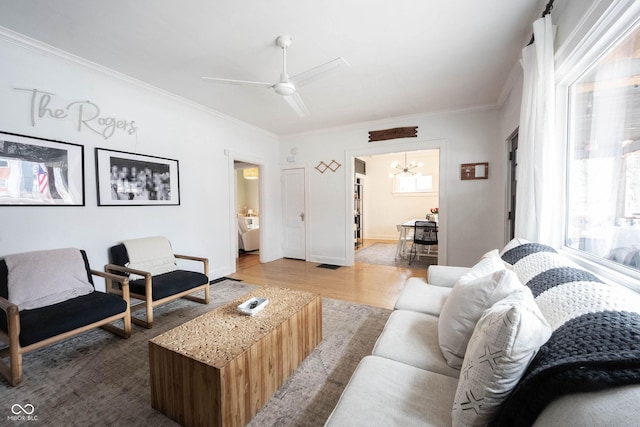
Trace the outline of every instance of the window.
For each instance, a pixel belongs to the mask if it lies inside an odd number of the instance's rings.
[[[565,230],[565,245],[617,270],[639,277],[640,269],[640,25],[637,25],[625,34],[569,86],[569,114],[568,119],[569,141],[568,161],[567,226]]]
[[[424,176],[420,174],[414,175],[397,175],[393,177],[394,181],[394,186],[393,193],[407,193],[428,192],[433,191],[433,180],[431,175]]]

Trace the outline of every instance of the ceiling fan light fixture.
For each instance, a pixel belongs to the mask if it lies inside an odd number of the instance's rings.
[[[281,95],[285,96],[289,96],[293,95],[296,91],[295,85],[293,83],[289,82],[279,82],[274,85],[274,88],[275,92]]]
[[[214,77],[202,77],[204,80],[221,83],[241,85],[247,85],[273,89],[277,94],[282,96],[292,109],[301,117],[305,117],[309,115],[309,111],[300,97],[297,87],[301,87],[314,81],[331,71],[342,66],[351,66],[348,62],[341,57],[307,70],[295,75],[290,78],[287,73],[286,60],[287,50],[292,42],[292,38],[289,36],[282,35],[276,38],[275,43],[282,51],[282,71],[279,82],[274,84],[265,82],[240,80]]]

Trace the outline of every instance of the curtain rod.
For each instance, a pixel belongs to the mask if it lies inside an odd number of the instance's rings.
[[[553,9],[553,6],[554,0],[550,0],[545,7],[545,8],[542,14],[542,18],[550,14]],[[534,42],[534,37],[533,32],[529,43],[527,44],[530,45]]]

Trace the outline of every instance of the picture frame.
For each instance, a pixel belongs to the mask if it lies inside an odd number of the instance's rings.
[[[488,179],[489,173],[489,162],[481,162],[479,163],[469,163],[461,164],[461,180],[469,180],[484,179]]]
[[[8,132],[0,131],[0,206],[85,206],[84,170],[84,146],[77,144]]]
[[[95,148],[96,168],[97,202],[99,206],[155,206],[180,205],[179,182],[179,164],[178,160],[149,155],[139,154],[100,148]]]

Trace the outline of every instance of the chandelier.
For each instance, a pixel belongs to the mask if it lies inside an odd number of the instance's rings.
[[[392,178],[395,176],[407,176],[420,175],[422,174],[414,169],[424,166],[422,163],[418,163],[414,160],[407,164],[407,154],[405,151],[404,155],[405,159],[404,160],[404,166],[400,165],[399,162],[395,161],[390,165],[393,170],[388,177]]]

